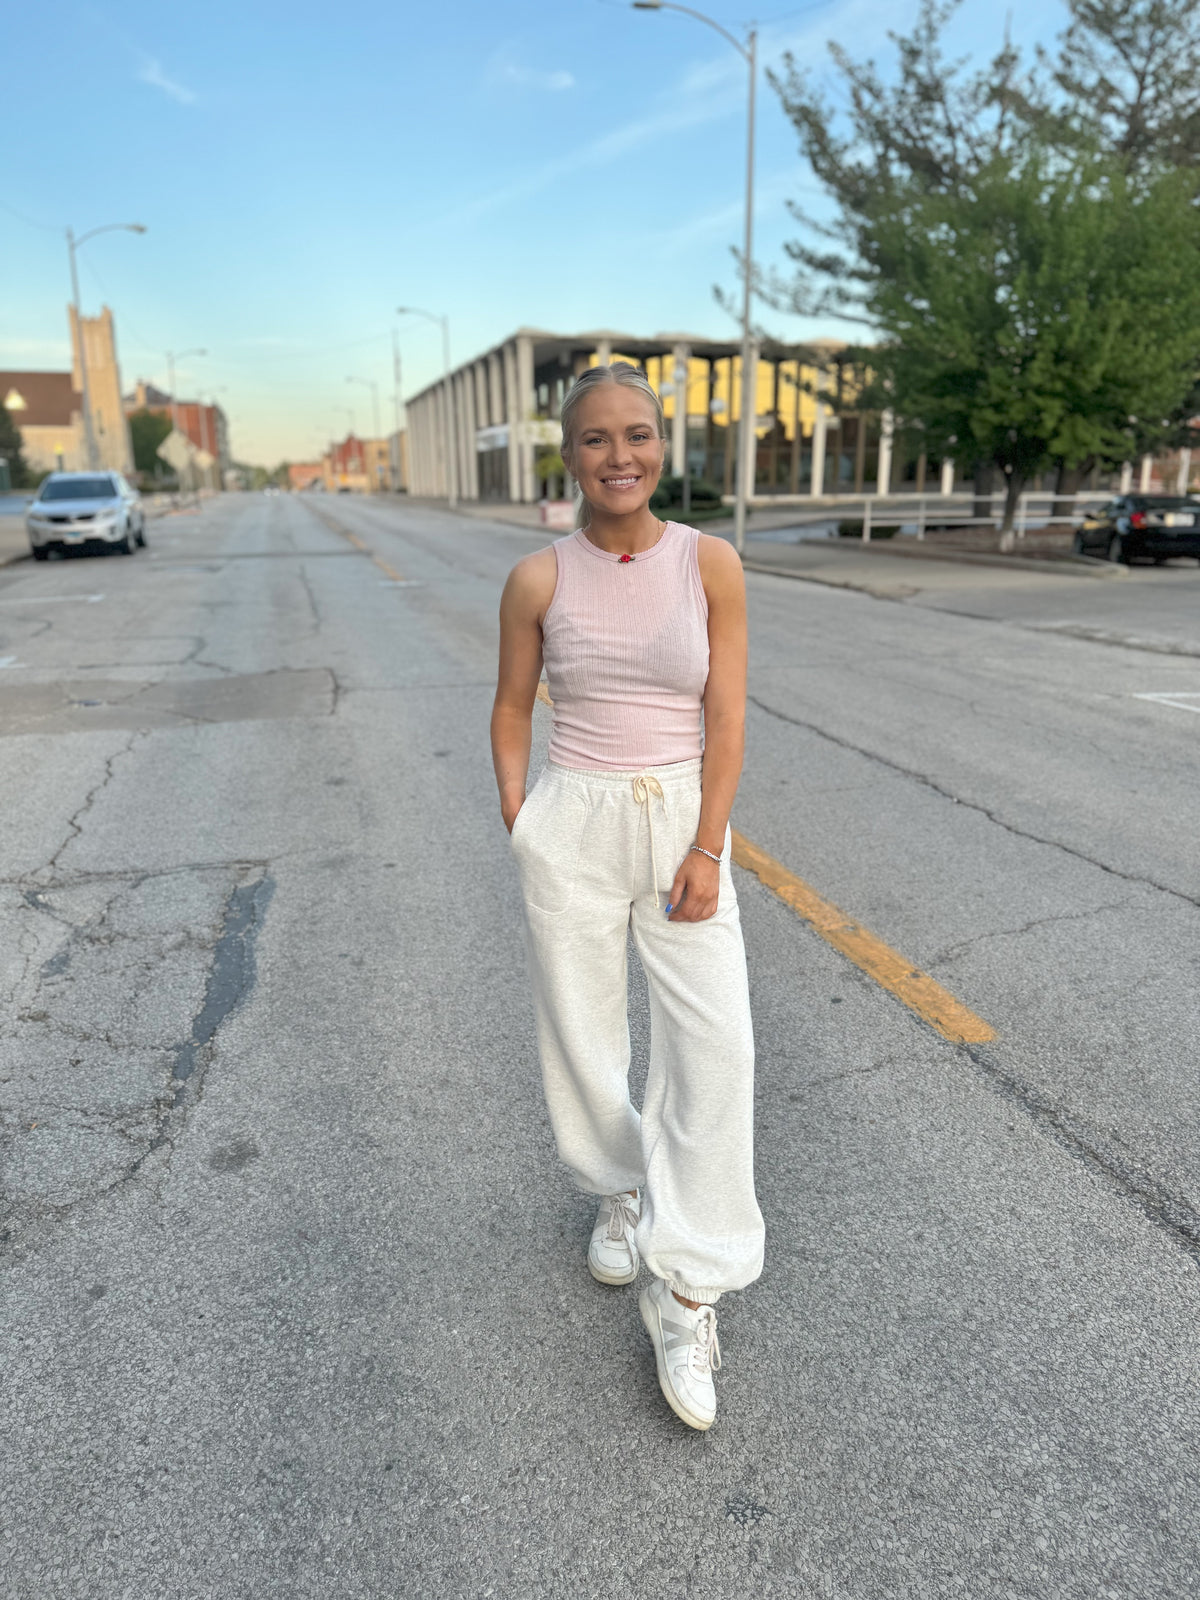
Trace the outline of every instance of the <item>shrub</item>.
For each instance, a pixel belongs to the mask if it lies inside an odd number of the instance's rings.
[[[658,511],[681,508],[683,504],[683,478],[676,476],[663,476],[649,502],[651,509]],[[690,502],[692,510],[723,510],[721,489],[699,478],[691,481]]]

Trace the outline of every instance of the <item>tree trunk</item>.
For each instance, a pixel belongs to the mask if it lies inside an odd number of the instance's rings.
[[[1020,496],[1025,486],[1026,479],[1014,470],[1008,477],[1006,486],[1003,518],[999,549],[1004,553],[1011,553],[1016,545],[1015,522]]]
[[[1084,479],[1092,465],[1092,458],[1087,459],[1077,467],[1069,467],[1060,461],[1058,466],[1054,499],[1051,510],[1051,520],[1070,520],[1074,511],[1073,497],[1080,491]]]
[[[973,475],[974,485],[974,495],[972,518],[976,520],[989,519],[991,514],[991,494],[993,486],[994,467],[990,461],[977,461],[974,465]]]

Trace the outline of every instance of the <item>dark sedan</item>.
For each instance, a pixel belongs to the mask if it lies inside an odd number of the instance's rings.
[[[1139,558],[1151,559],[1158,563],[1179,556],[1200,557],[1200,500],[1182,496],[1142,494],[1118,496],[1102,508],[1087,515],[1076,533],[1074,549],[1077,554],[1105,557],[1110,561],[1127,563]]]

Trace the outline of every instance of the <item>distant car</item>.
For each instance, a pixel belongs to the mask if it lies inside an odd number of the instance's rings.
[[[145,546],[145,521],[139,494],[118,472],[55,472],[44,479],[26,513],[26,525],[34,558],[46,561],[51,551],[99,545],[132,555],[136,546]]]
[[[1139,558],[1149,558],[1159,563],[1177,556],[1200,557],[1200,500],[1186,496],[1132,494],[1117,497],[1102,508],[1087,515],[1075,535],[1074,549],[1077,554],[1102,556],[1113,562],[1127,563]]]

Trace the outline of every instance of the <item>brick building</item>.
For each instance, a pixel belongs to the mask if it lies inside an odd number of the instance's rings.
[[[219,486],[232,464],[229,446],[227,419],[221,407],[214,403],[208,404],[198,401],[176,400],[173,405],[171,396],[139,378],[132,393],[124,396],[123,407],[126,417],[140,411],[170,416],[176,429],[198,450],[203,451],[214,458],[214,466],[210,469],[209,478],[213,486]]]

